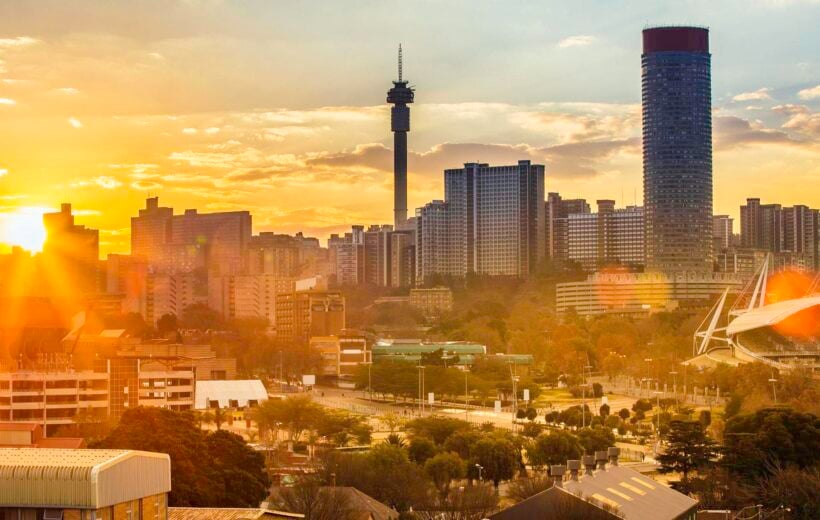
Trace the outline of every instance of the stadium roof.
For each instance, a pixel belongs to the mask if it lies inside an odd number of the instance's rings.
[[[231,408],[231,401],[236,401],[236,405],[240,407],[248,406],[248,401],[253,400],[259,403],[268,399],[268,392],[260,380],[205,380],[196,382],[195,399],[195,409],[204,409],[208,407],[206,401],[218,401],[220,408]]]
[[[0,507],[42,507],[95,509],[171,491],[170,457],[166,454],[126,450],[52,449],[44,448],[0,448]]]
[[[820,305],[820,295],[817,295],[808,297],[784,301],[771,304],[751,310],[742,314],[729,323],[727,330],[727,335],[732,336],[739,333],[763,327],[774,325],[795,314],[801,311]]]

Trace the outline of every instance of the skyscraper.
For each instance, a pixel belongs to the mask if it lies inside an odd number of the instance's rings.
[[[394,105],[391,110],[391,129],[394,134],[394,225],[395,229],[400,229],[404,226],[407,219],[407,133],[410,129],[410,112],[408,104],[413,103],[414,97],[414,90],[408,87],[408,82],[403,80],[402,61],[402,52],[401,45],[399,45],[398,58],[398,80],[393,82],[393,88],[388,91],[387,102]]]
[[[543,260],[545,252],[544,185],[544,165],[532,165],[528,160],[509,166],[491,166],[479,163],[466,163],[463,168],[445,170],[445,201],[434,201],[416,211],[416,262],[417,282],[424,283],[425,278],[435,274],[461,277],[471,272],[487,275],[514,276],[527,276],[533,273],[539,261]]]
[[[657,27],[643,30],[642,79],[644,188],[647,269],[669,273],[682,272],[712,272],[712,166],[710,54],[708,40],[708,29],[695,27]]]

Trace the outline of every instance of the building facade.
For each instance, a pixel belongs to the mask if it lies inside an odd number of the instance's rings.
[[[309,291],[297,291],[277,295],[276,306],[276,340],[284,342],[295,342],[306,345],[313,336],[338,336],[345,327],[345,299],[340,292],[332,291]]]
[[[793,265],[803,270],[814,271],[820,270],[820,210],[809,208],[803,205],[796,205],[792,207],[783,207],[779,204],[761,204],[759,198],[748,198],[746,204],[740,207],[741,222],[740,241],[743,247],[774,253],[775,259],[784,265]]]
[[[644,195],[646,239],[646,266],[648,270],[670,273],[683,272],[712,272],[712,165],[711,58],[709,47],[708,29],[693,27],[657,27],[643,30],[642,79]]]
[[[417,283],[424,283],[424,279],[434,274],[461,277],[471,272],[484,275],[528,276],[545,257],[544,180],[544,165],[532,165],[529,161],[519,161],[515,166],[491,166],[481,163],[466,163],[463,168],[445,170],[445,201],[434,201],[417,210],[416,249]]]
[[[598,213],[577,213],[569,214],[566,219],[566,259],[577,263],[584,269],[589,271],[608,266],[625,266],[636,270],[644,266],[644,213],[642,207],[630,206],[623,209],[615,209],[613,200],[598,200]]]
[[[559,193],[549,193],[545,205],[545,219],[546,237],[545,242],[546,254],[552,261],[561,263],[568,261],[568,217],[572,214],[590,214],[590,205],[583,199],[562,199]]]
[[[100,292],[99,274],[99,231],[75,224],[71,204],[63,203],[59,212],[43,214],[43,223],[46,233],[46,239],[43,245],[41,263],[48,278],[57,277],[61,278],[63,283],[49,283],[51,295],[61,298],[78,294]]]

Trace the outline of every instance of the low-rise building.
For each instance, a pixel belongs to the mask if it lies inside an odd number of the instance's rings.
[[[171,469],[169,456],[165,454],[125,450],[55,449],[0,448],[0,514],[7,518],[23,519],[106,520],[167,520],[167,496],[171,489]]]
[[[433,288],[415,288],[410,290],[409,302],[411,306],[419,310],[426,318],[431,319],[439,317],[443,314],[451,311],[453,307],[453,295],[451,289],[447,287],[435,287]]]
[[[343,333],[338,336],[321,336],[311,338],[310,343],[311,348],[316,350],[322,358],[322,367],[320,375],[325,379],[334,381],[339,387],[353,387],[355,375],[360,365],[371,361],[371,353],[368,347],[366,337],[360,334]]]
[[[0,447],[41,448],[53,448],[76,449],[85,448],[86,444],[85,439],[78,437],[45,437],[43,430],[40,424],[30,423],[0,423]]]
[[[581,316],[605,314],[616,314],[620,315],[643,314],[685,307],[697,308],[710,306],[716,297],[729,288],[732,293],[742,289],[745,281],[744,277],[729,273],[716,273],[712,275],[689,274],[667,275],[660,273],[644,273],[640,274],[626,273],[611,274],[607,273],[595,273],[583,281],[556,284],[556,309],[558,313],[564,313],[573,308]]]

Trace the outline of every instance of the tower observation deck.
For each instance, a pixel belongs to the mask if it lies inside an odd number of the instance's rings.
[[[398,80],[393,82],[393,87],[387,92],[387,102],[394,105],[391,110],[391,129],[394,134],[394,224],[397,230],[407,221],[407,133],[410,129],[410,111],[408,105],[414,101],[414,90],[408,86],[408,81],[403,80],[402,61],[402,48],[399,44],[398,57]]]

